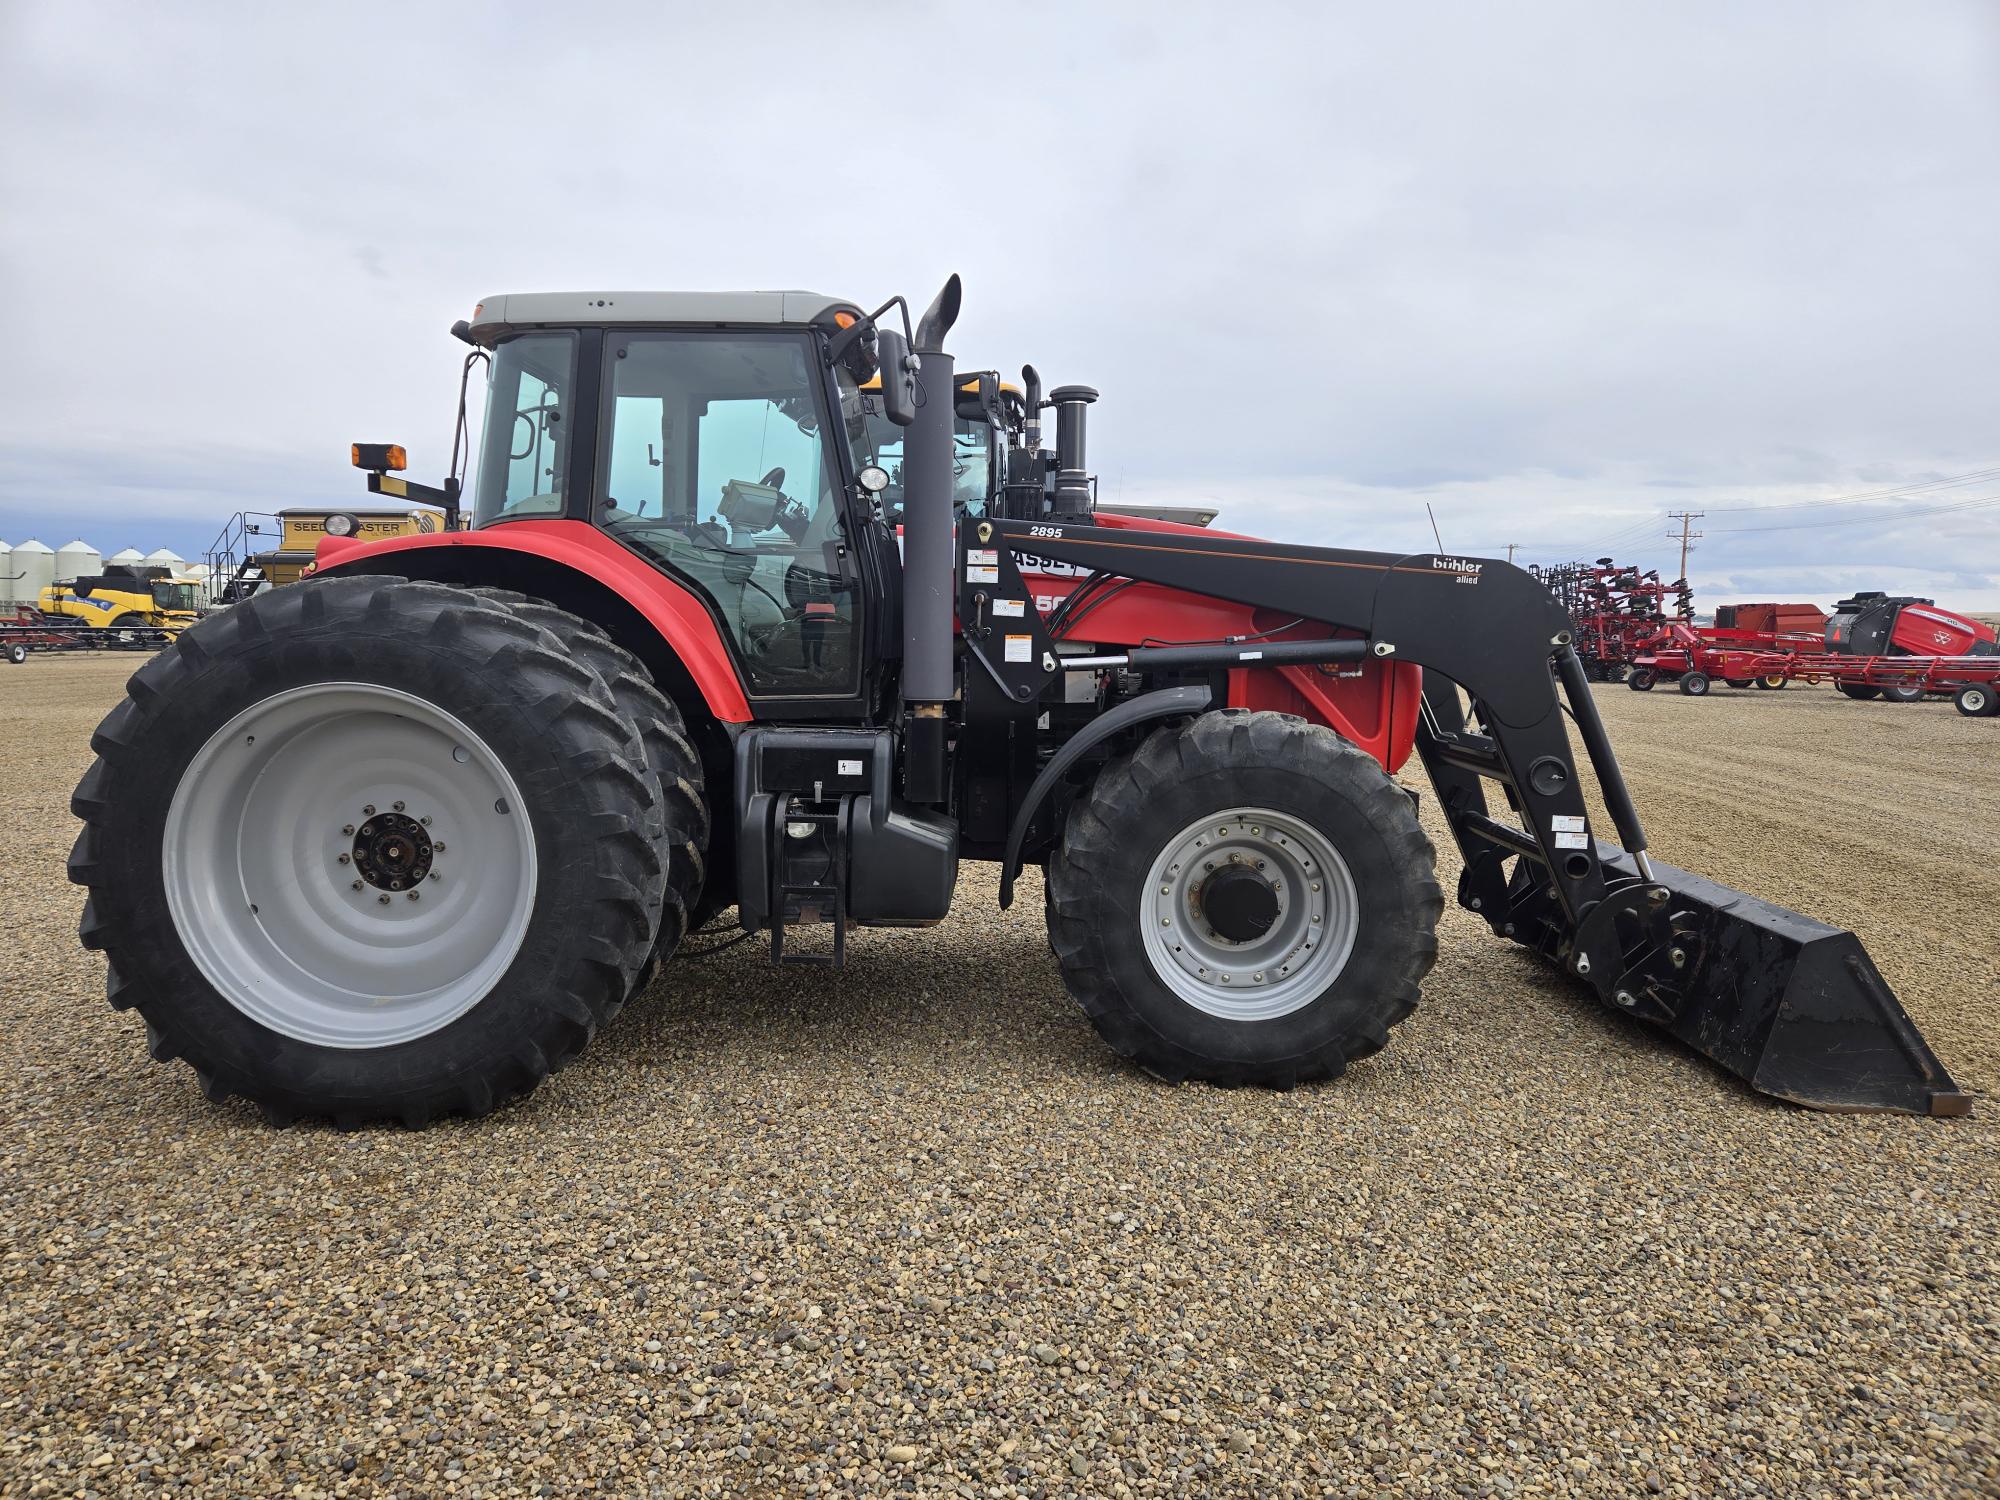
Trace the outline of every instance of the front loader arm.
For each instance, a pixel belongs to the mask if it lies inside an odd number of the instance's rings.
[[[1970,1104],[1917,1032],[1853,935],[1648,860],[1645,834],[1572,643],[1568,618],[1533,575],[1500,560],[1303,547],[1207,533],[1152,532],[1105,526],[982,520],[960,528],[961,617],[974,618],[977,570],[999,564],[998,587],[1019,586],[1014,554],[1027,552],[1101,572],[1277,610],[1361,635],[1373,657],[1417,662],[1427,670],[1417,746],[1464,862],[1458,898],[1500,934],[1524,943],[1586,982],[1607,1005],[1663,1026],[1763,1091],[1820,1108],[1963,1114]],[[966,643],[978,665],[1018,701],[1031,701],[1061,673],[1061,664],[1035,625],[1034,651],[1007,663],[996,636],[968,630]],[[1616,843],[1594,837],[1564,713],[1573,719],[1618,837]],[[1499,785],[1510,817],[1494,816],[1486,783]]]

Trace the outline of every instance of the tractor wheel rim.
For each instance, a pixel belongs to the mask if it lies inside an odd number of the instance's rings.
[[[459,719],[421,698],[379,685],[341,681],[290,689],[245,709],[216,732],[190,762],[168,807],[162,855],[165,894],[175,928],[196,966],[226,1001],[265,1027],[301,1041],[339,1048],[376,1048],[411,1041],[448,1026],[483,999],[510,967],[527,932],[538,881],[532,825],[515,782],[489,746]]]
[[[1238,807],[1217,812],[1189,825],[1167,841],[1150,868],[1138,907],[1146,951],[1157,976],[1177,997],[1207,1014],[1234,1021],[1268,1020],[1294,1012],[1317,998],[1344,968],[1352,952],[1358,928],[1358,898],[1348,867],[1326,835],[1301,819],[1263,807]],[[1210,893],[1227,896],[1233,909],[1226,918],[1208,909]],[[1253,877],[1270,896],[1247,884]]]

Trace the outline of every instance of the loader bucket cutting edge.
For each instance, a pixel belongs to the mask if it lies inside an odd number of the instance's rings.
[[[1643,991],[1635,979],[1611,1001],[1654,1022],[1765,1094],[1819,1110],[1957,1116],[1971,1112],[1972,1096],[1960,1090],[1879,974],[1856,935],[1672,866],[1652,862],[1650,886],[1662,886],[1692,962],[1667,994]],[[1609,876],[1641,880],[1636,862],[1626,850],[1599,840],[1597,853]]]

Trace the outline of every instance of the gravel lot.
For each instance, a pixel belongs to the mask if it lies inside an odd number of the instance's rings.
[[[1386,1051],[1337,1083],[1284,1095],[1159,1085],[1116,1064],[1066,998],[1044,941],[1037,888],[1004,916],[974,869],[954,922],[934,932],[859,934],[843,976],[775,974],[751,946],[669,973],[568,1072],[500,1117],[423,1132],[268,1131],[242,1106],[209,1106],[184,1068],[151,1065],[138,1021],[103,1007],[101,959],[76,948],[66,798],[130,661],[41,659],[1,669],[7,952],[0,1004],[0,1490],[8,1494],[220,1493],[1007,1494],[1992,1494],[2000,1491],[2000,1284],[1992,1248],[2000,1103],[1959,1122],[1817,1115],[1759,1099],[1700,1060],[1600,1009],[1452,908],[1427,1000]],[[1854,704],[1801,687],[1776,694],[1598,691],[1662,857],[1855,928],[1962,1085],[1986,1095],[2000,1078],[1999,726],[1935,705]]]

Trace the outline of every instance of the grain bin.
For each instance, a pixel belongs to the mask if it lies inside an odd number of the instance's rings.
[[[9,565],[5,571],[16,576],[9,579],[5,585],[10,603],[34,605],[39,602],[41,591],[53,582],[55,571],[55,553],[37,540],[32,539],[14,548],[8,559]]]
[[[103,567],[103,557],[99,550],[80,540],[73,540],[56,550],[54,557],[54,571],[56,580],[66,582],[83,577],[101,575]]]
[[[108,564],[123,566],[131,566],[144,565],[145,556],[135,548],[127,547],[105,559]]]
[[[164,567],[177,576],[186,570],[187,560],[169,549],[163,547],[155,550],[144,558],[145,565]]]

